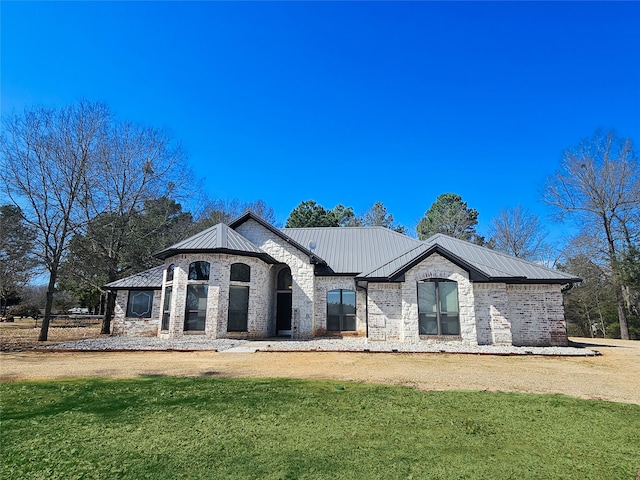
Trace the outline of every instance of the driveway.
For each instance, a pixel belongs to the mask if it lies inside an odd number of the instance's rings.
[[[39,350],[0,354],[0,380],[9,381],[32,379],[44,380],[86,377],[129,378],[150,375],[215,377],[282,377],[306,379],[330,379],[338,381],[355,381],[410,386],[424,390],[477,390],[564,394],[582,398],[640,404],[640,383],[637,378],[640,367],[640,341],[571,339],[585,347],[601,352],[600,356],[572,357],[525,355],[516,356],[437,353],[278,352],[232,353],[205,351],[180,352],[168,351],[85,352],[81,351],[53,352]]]

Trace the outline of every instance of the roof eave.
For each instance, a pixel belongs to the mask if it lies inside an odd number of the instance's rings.
[[[561,284],[559,285],[579,283],[583,280],[577,277],[571,278],[548,278],[548,279],[521,277],[490,277],[490,279],[486,281],[478,281],[478,283],[496,283],[519,284]]]
[[[103,288],[110,291],[127,290],[160,290],[162,289],[162,285],[147,286],[109,286],[109,284],[105,284],[107,285],[103,285]]]
[[[157,255],[155,257],[163,260],[179,254],[227,254],[250,257],[259,258],[270,264],[275,264],[279,263],[269,255],[263,252],[252,252],[241,250],[237,250],[226,248],[216,248],[212,249],[169,249],[162,251],[162,255]]]
[[[403,281],[404,274],[409,270],[433,254],[437,253],[468,272],[471,281],[490,281],[490,277],[453,253],[437,244],[434,244],[415,258],[398,269],[387,277],[389,281]]]

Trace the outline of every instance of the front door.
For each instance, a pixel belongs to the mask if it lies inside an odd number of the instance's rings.
[[[276,335],[288,336],[292,336],[292,324],[291,320],[292,314],[292,278],[290,268],[285,266],[278,272],[276,290]]]
[[[286,292],[277,292],[276,319],[277,336],[284,335],[282,336],[291,335],[292,296],[290,291]]]

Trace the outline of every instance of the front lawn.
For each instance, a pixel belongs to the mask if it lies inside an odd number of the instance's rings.
[[[634,479],[640,467],[640,405],[580,400],[566,396],[478,392],[422,392],[408,388],[322,381],[224,379],[146,378],[131,380],[90,380],[0,383],[2,409],[0,479],[106,479],[251,478],[474,479]]]

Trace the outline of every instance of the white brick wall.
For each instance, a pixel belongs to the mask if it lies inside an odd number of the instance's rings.
[[[211,338],[244,337],[264,337],[272,334],[270,327],[270,293],[267,287],[272,284],[271,275],[271,266],[256,258],[223,254],[181,254],[166,260],[166,267],[174,263],[174,275],[169,329],[166,333],[158,329],[158,336],[172,338],[183,336],[186,301],[187,284],[208,284],[206,320],[204,335]],[[230,284],[244,285],[249,286],[248,332],[227,332],[229,289]],[[205,261],[210,262],[210,276],[208,281],[188,281],[188,269],[190,262]],[[250,267],[250,282],[230,282],[230,268],[233,263],[244,263]]]
[[[290,267],[292,276],[292,337],[297,338],[312,337],[314,327],[314,286],[315,282],[314,271],[314,265],[311,264],[307,255],[255,221],[251,219],[237,227],[236,231],[256,245],[276,260],[286,264]]]
[[[492,344],[501,345],[512,345],[512,339],[511,324],[509,320],[507,286],[503,283],[475,283],[474,288],[476,323],[476,329],[478,337],[478,343],[482,345],[488,345]]]
[[[313,334],[315,336],[321,336],[327,334],[326,326],[327,318],[327,292],[336,289],[346,289],[356,291],[356,330],[355,334],[362,336],[366,335],[366,292],[361,289],[357,289],[353,277],[337,277],[316,277],[315,282],[315,297],[314,314],[315,320]]]
[[[369,283],[368,290],[369,339],[377,341],[399,341],[401,337],[403,303],[402,302],[402,283]]]
[[[478,340],[476,331],[473,284],[469,280],[468,273],[438,254],[433,254],[405,273],[405,280],[402,284],[402,324],[400,340],[410,342],[420,342],[418,323],[417,282],[428,279],[447,279],[457,282],[458,286],[459,307],[461,338],[462,342],[468,344],[477,344]]]
[[[568,346],[568,341],[564,316],[563,300],[560,285],[507,285],[507,291],[509,302],[509,316],[512,326],[513,345],[540,346],[548,345],[555,346]]]
[[[156,336],[159,326],[161,290],[155,290],[153,300],[151,318],[134,318],[126,317],[127,304],[129,295],[129,290],[120,290],[117,292],[113,318],[112,331],[112,335],[133,336]]]

